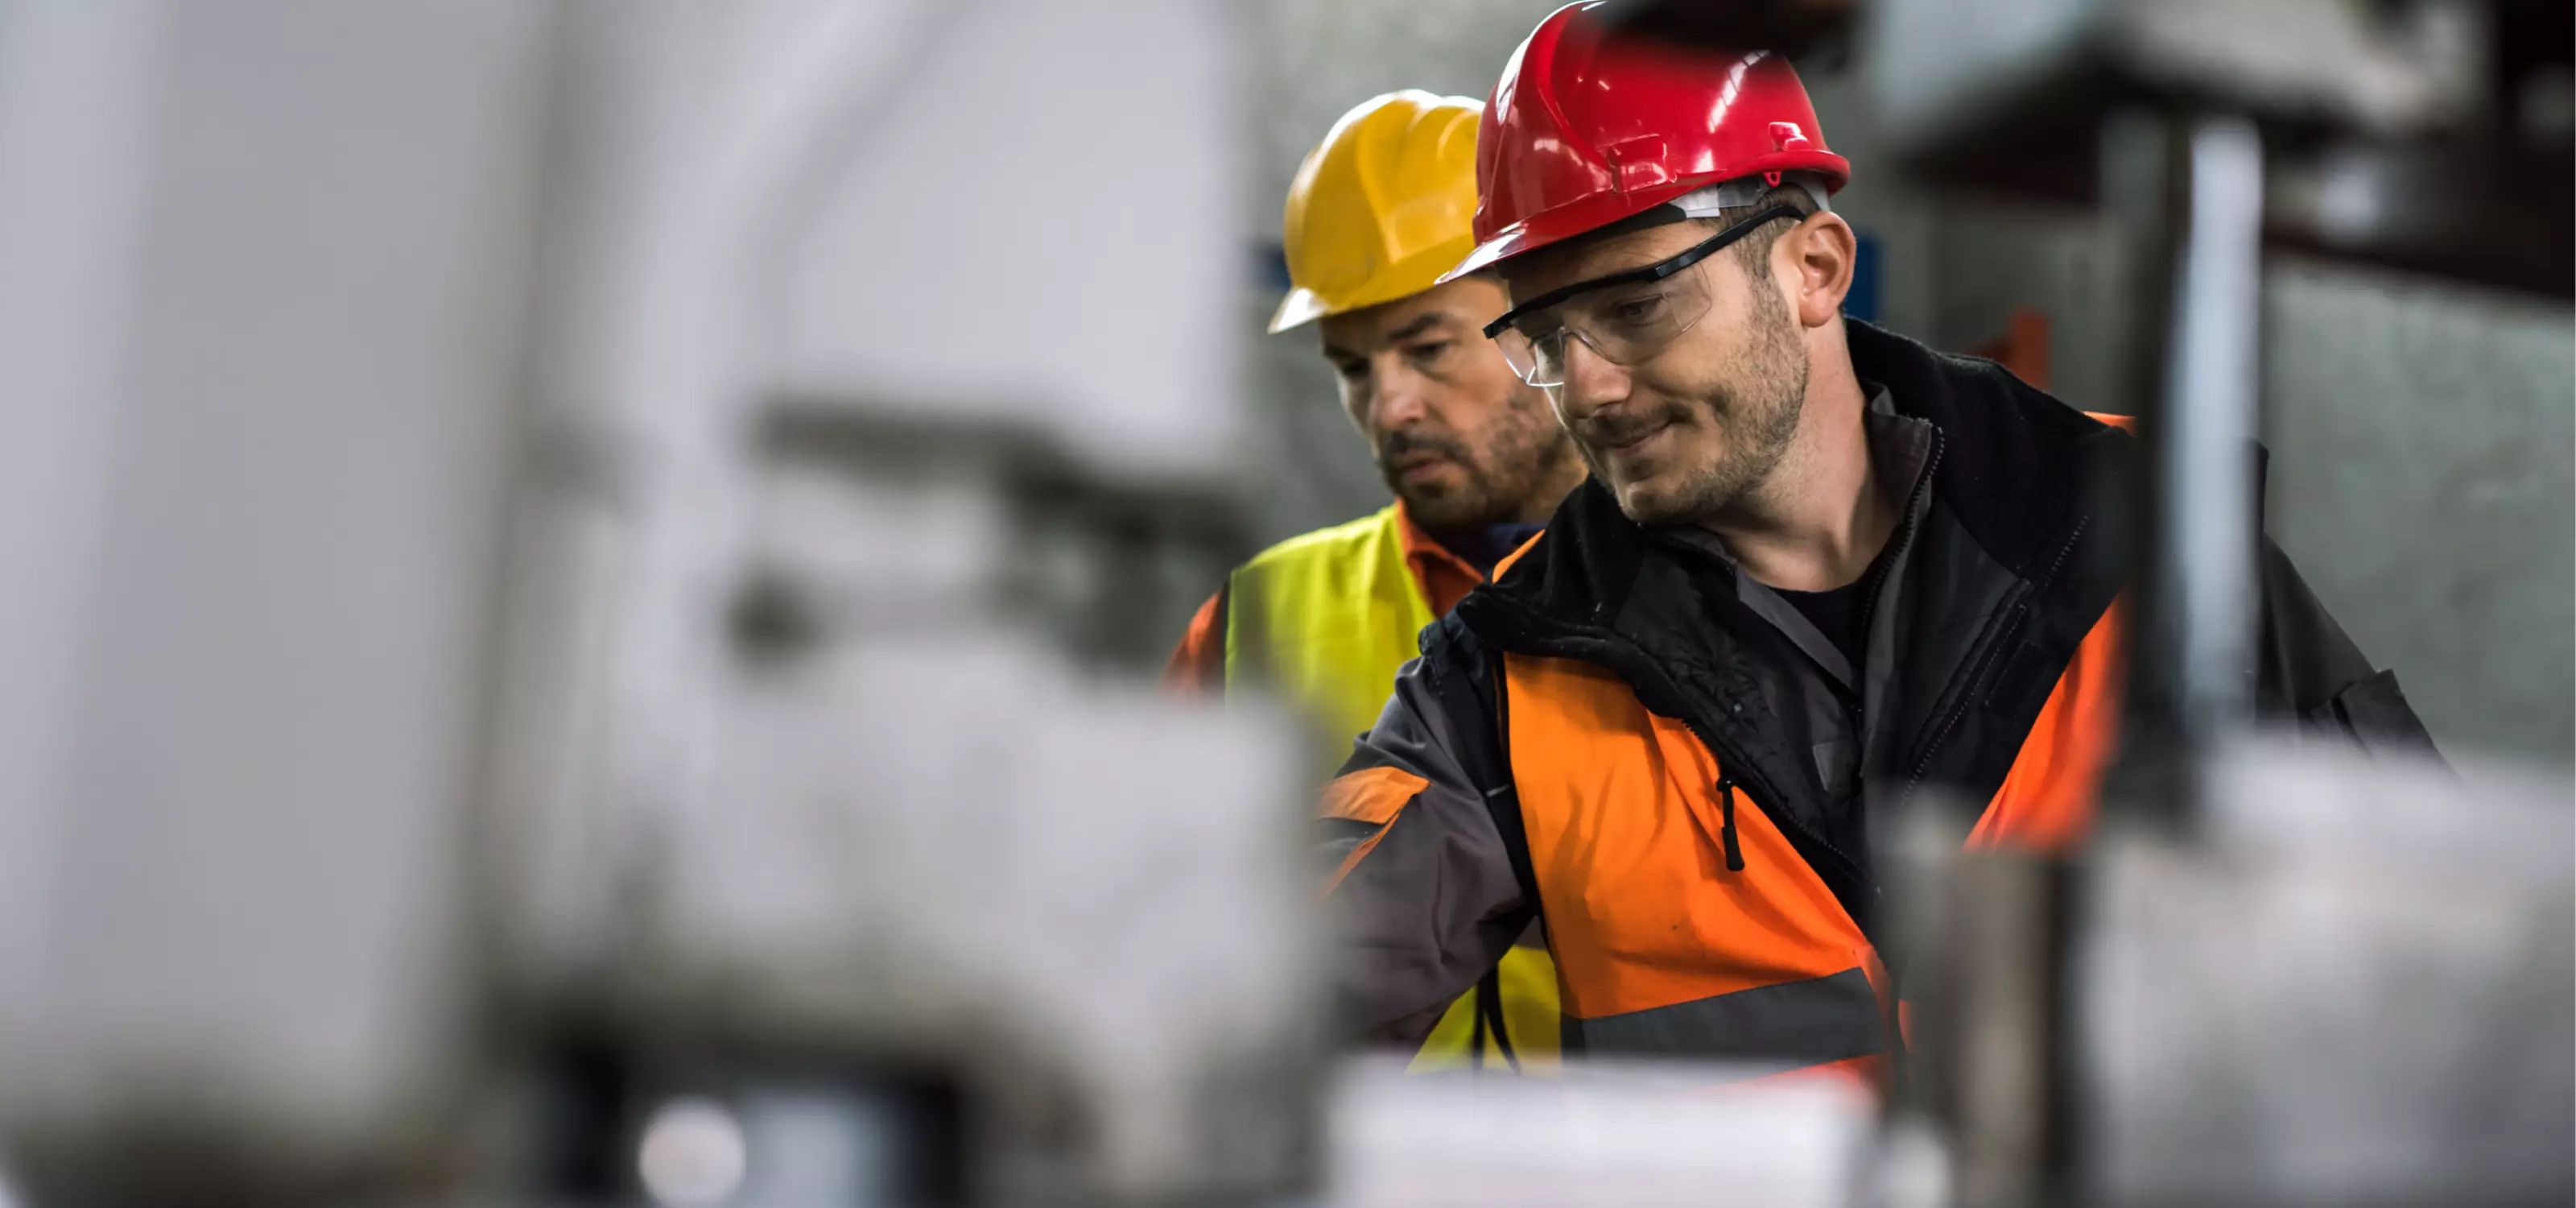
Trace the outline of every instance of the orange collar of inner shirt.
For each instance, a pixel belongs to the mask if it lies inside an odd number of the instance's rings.
[[[1397,509],[1402,552],[1435,617],[1445,616],[1466,594],[1484,581],[1484,576],[1472,565],[1442,545],[1414,521],[1400,500]]]

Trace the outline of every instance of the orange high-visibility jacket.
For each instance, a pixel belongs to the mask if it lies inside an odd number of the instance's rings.
[[[1859,322],[1847,323],[1856,368],[1888,400],[1868,422],[1880,467],[1899,436],[1926,443],[1872,610],[1858,786],[1838,794],[1784,716],[1779,686],[1805,656],[1737,597],[1737,582],[1625,518],[1598,483],[1577,490],[1538,541],[1431,631],[1370,734],[1325,795],[1329,848],[1340,856],[1334,889],[1354,923],[1339,988],[1352,1019],[1381,1029],[1418,1016],[1476,978],[1532,913],[1543,916],[1559,974],[1564,1049],[1745,1059],[1777,1068],[1869,1061],[1884,1050],[1886,1012],[1872,991],[1873,935],[1883,921],[1866,841],[1869,817],[1906,809],[1928,787],[1985,806],[1964,841],[2057,848],[2080,838],[2120,730],[2124,526],[2107,507],[2135,452],[2127,433],[2058,403],[1985,362],[1943,356]],[[2370,744],[2430,745],[2387,672],[2374,672],[2273,547],[2266,546],[2262,707]]]

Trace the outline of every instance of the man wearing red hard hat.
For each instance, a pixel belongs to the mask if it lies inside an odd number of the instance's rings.
[[[2125,533],[2100,503],[2138,458],[2131,436],[1980,361],[1946,355],[1839,313],[1854,270],[1855,237],[1826,201],[1848,181],[1791,66],[1773,54],[1696,51],[1624,38],[1582,3],[1549,16],[1511,58],[1487,103],[1478,149],[1477,247],[1452,273],[1499,272],[1513,307],[1486,329],[1527,383],[1542,387],[1592,472],[1535,541],[1435,627],[1324,800],[1338,865],[1332,884],[1356,932],[1340,985],[1354,1024],[1406,1036],[1488,969],[1533,916],[1542,917],[1559,973],[1566,1049],[1754,1060],[1779,1068],[1868,1064],[1884,1049],[1885,1015],[1872,981],[1879,896],[1865,833],[1929,787],[1985,804],[1962,842],[2055,849],[2081,836],[2120,727]],[[2259,707],[2369,746],[2430,746],[2390,674],[2376,672],[2267,541]]]

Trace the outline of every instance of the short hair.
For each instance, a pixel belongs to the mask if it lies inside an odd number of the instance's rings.
[[[1789,207],[1801,220],[1827,208],[1819,199],[1819,189],[1805,182],[1783,178],[1782,183],[1769,187],[1745,203],[1722,205],[1712,210],[1689,206],[1690,221],[1713,233],[1773,206]],[[1748,271],[1755,271],[1765,264],[1777,240],[1786,229],[1774,221],[1748,233],[1728,248]]]

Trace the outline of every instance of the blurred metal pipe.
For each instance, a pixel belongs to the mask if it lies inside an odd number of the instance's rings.
[[[2163,501],[2161,539],[2153,554],[2162,570],[2160,608],[2171,631],[2179,725],[2197,750],[2251,717],[2257,515],[2252,457],[2258,428],[2259,289],[2263,167],[2260,139],[2251,122],[2232,117],[2195,120],[2184,130],[2189,164],[2187,234],[2178,256],[2166,396],[2161,414],[2159,488]]]
[[[2263,153],[2254,124],[2238,117],[2129,114],[2104,124],[2102,192],[2130,250],[2131,290],[2138,330],[2132,342],[2130,411],[2138,417],[2145,466],[2132,499],[2139,555],[2128,733],[2120,777],[2106,807],[2185,821],[2196,793],[2194,760],[2251,719],[2259,500],[2256,496]]]
[[[2252,461],[2256,428],[2262,153],[2252,125],[2236,118],[2125,112],[2103,127],[2104,193],[2125,243],[2136,331],[2124,406],[2140,419],[2144,469],[2123,484],[2131,499],[2104,501],[2135,525],[2135,560],[2131,696],[2121,769],[2102,807],[2150,829],[2197,832],[2211,777],[2209,758],[2249,723],[2256,525]],[[1957,829],[1927,822],[1905,853],[1922,980],[1916,983],[1927,1086],[1913,1107],[1948,1123],[1956,1201],[1970,1208],[2022,1208],[2062,1201],[2089,1166],[2085,1054],[2069,1013],[2079,973],[2071,958],[2083,929],[2083,869],[2014,852],[1956,853]]]

